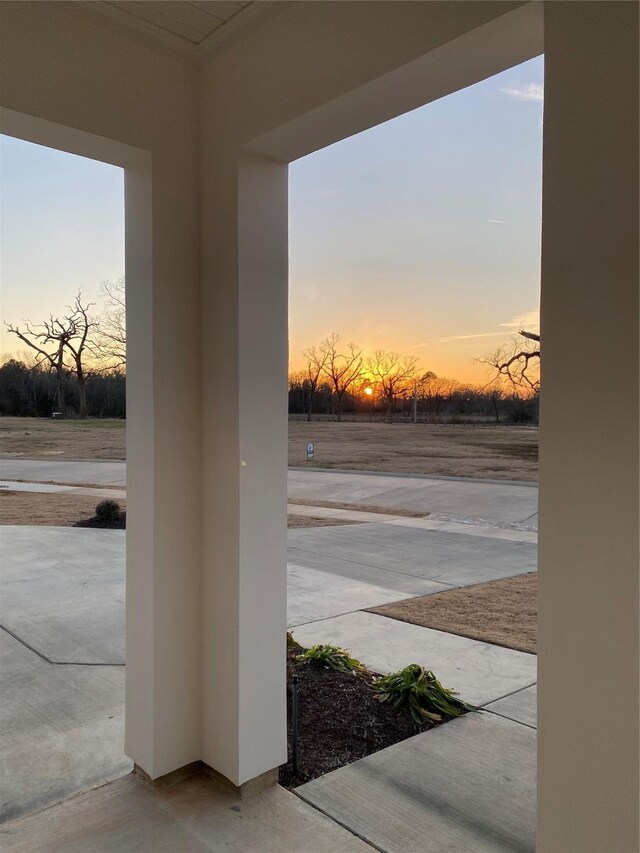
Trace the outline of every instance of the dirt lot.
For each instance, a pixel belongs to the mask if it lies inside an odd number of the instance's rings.
[[[441,593],[409,599],[372,609],[371,612],[419,625],[531,653],[536,653],[537,627],[537,573],[532,573]]]
[[[321,517],[297,515],[293,513],[289,513],[287,526],[290,528],[305,528],[331,526],[337,526],[353,524],[357,524],[358,522],[335,518],[325,518]]]
[[[536,481],[538,469],[538,428],[504,427],[445,426],[369,423],[319,423],[291,422],[289,426],[289,465],[294,466],[483,478]],[[315,459],[311,462],[306,462],[306,446],[309,441],[315,442]]]
[[[0,489],[0,525],[32,525],[71,526],[82,519],[94,517],[95,508],[101,498],[93,496],[28,492]],[[126,500],[117,499],[123,511],[126,510]],[[109,493],[105,492],[105,498],[109,498]]]
[[[392,511],[387,507],[380,507],[375,505],[343,502],[336,501],[318,500],[296,498],[288,500],[290,512],[295,513],[295,506],[309,506],[345,510],[355,512],[363,512],[377,514],[392,515],[411,518],[422,518],[427,517],[430,513],[420,512],[411,510],[394,508]]]
[[[321,423],[291,422],[289,426],[289,465],[326,468],[535,481],[538,467],[538,430],[534,428],[491,426],[445,426],[368,423]],[[125,420],[62,421],[0,417],[0,446],[2,454],[9,457],[79,459],[125,459]],[[315,460],[306,462],[307,441],[315,441]]]
[[[102,498],[94,496],[29,492],[0,489],[0,525],[28,525],[73,526],[79,521],[93,517],[96,505]],[[358,523],[339,519],[315,517],[296,515],[293,507],[288,517],[288,528],[328,526]],[[116,499],[122,510],[126,512],[126,500]],[[109,492],[106,488],[104,497],[109,499]]]

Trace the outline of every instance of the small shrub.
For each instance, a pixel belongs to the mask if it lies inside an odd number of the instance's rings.
[[[337,671],[346,673],[351,672],[365,672],[366,669],[361,662],[351,657],[349,652],[341,648],[330,645],[316,645],[306,650],[296,658],[300,664],[304,664],[314,662],[326,667]]]
[[[103,500],[97,504],[95,511],[95,517],[100,521],[106,523],[114,522],[119,520],[121,516],[121,509],[119,504],[113,500]]]
[[[423,724],[427,719],[438,723],[444,717],[456,717],[468,711],[475,710],[472,706],[455,697],[455,692],[443,687],[432,672],[417,664],[412,664],[400,671],[376,679],[372,686],[376,699],[382,702],[390,702],[394,707],[406,709],[416,723]]]

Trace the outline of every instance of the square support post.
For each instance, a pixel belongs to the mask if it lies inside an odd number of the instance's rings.
[[[203,760],[237,786],[270,771],[286,760],[285,654],[286,631],[286,559],[288,204],[287,165],[256,154],[243,153],[215,158],[215,167],[207,174],[204,209],[205,242],[203,309],[203,375],[216,378],[204,387],[203,453],[203,650]]]
[[[543,185],[541,446],[540,451],[538,850],[542,853],[624,853],[638,849],[639,562],[638,269],[638,6],[629,2],[546,2],[545,8],[545,99]]]

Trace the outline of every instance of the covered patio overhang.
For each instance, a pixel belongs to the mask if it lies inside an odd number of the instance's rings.
[[[285,760],[287,241],[287,164],[297,158],[545,52],[542,314],[544,368],[541,418],[538,850],[635,850],[638,839],[638,275],[638,13],[634,2],[413,2],[272,3],[207,50],[186,51],[80,3],[3,3],[1,28],[3,133],[119,165],[125,169],[128,368],[128,472],[126,752],[154,780],[201,760],[236,786],[275,782],[274,769]],[[574,417],[596,388],[601,405],[580,425]],[[599,709],[595,696],[616,698]]]

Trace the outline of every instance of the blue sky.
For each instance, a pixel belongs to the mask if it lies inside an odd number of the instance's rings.
[[[295,367],[301,350],[334,331],[367,349],[397,349],[420,356],[424,368],[459,380],[480,381],[485,374],[473,359],[495,348],[516,330],[521,320],[536,327],[539,295],[543,61],[541,57],[295,162],[290,168],[290,353]],[[0,312],[3,320],[39,319],[63,309],[80,287],[87,298],[96,298],[100,281],[124,275],[123,171],[114,167],[5,137],[1,137]],[[0,352],[25,348],[2,332]]]

